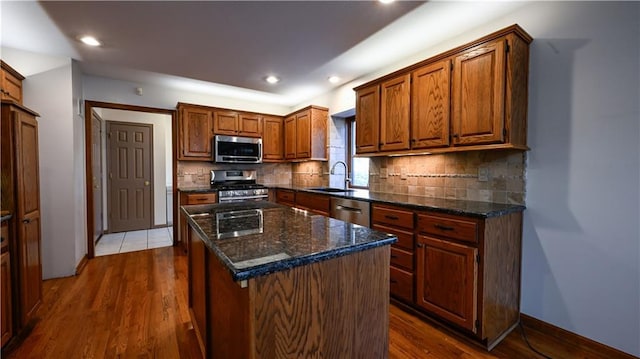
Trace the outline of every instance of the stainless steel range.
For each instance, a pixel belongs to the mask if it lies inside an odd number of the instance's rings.
[[[218,189],[218,203],[224,203],[246,201],[259,201],[268,199],[268,189],[263,185],[256,183],[256,170],[212,170],[210,183],[212,189]]]

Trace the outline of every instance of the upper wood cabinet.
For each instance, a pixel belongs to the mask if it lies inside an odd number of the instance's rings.
[[[386,81],[381,84],[381,102],[380,125],[380,145],[379,149],[383,151],[402,150],[409,149],[410,109],[409,105],[410,95],[410,75],[408,74]]]
[[[285,159],[291,160],[296,158],[296,128],[297,130],[296,121],[296,115],[291,115],[286,117],[284,121],[284,129]]]
[[[328,109],[315,106],[310,106],[306,108],[289,115],[285,119],[285,158],[292,160],[327,160],[327,131]]]
[[[11,100],[16,102],[22,104],[23,100],[22,91],[22,82],[25,78],[20,74],[3,61],[1,61],[0,80],[0,95],[3,100]]]
[[[498,143],[504,140],[505,87],[506,83],[506,39],[499,40],[478,46],[459,55],[454,58],[452,107],[453,111],[453,144],[458,145],[466,145],[492,143]]]
[[[436,63],[424,66],[412,72],[411,77],[412,81],[411,96],[411,148],[416,149],[449,146],[450,112],[450,76],[451,60],[445,60]]]
[[[238,112],[234,111],[215,111],[213,117],[213,134],[222,135],[256,137],[262,137],[262,116],[258,114]]]
[[[526,142],[528,69],[530,36],[516,24],[474,41],[355,88],[356,92],[356,153],[373,156],[380,155],[422,153],[435,153],[489,149],[511,149],[528,150]],[[372,142],[377,124],[379,128],[379,144]]]
[[[356,95],[356,153],[358,154],[375,152],[378,151],[379,139],[380,107],[380,85],[375,85],[357,90]]]
[[[284,159],[284,120],[282,117],[270,116],[264,116],[263,121],[263,162],[280,161]]]
[[[179,104],[178,107],[179,116],[178,123],[178,159],[183,160],[212,161],[212,113],[211,109],[205,107],[193,105]]]

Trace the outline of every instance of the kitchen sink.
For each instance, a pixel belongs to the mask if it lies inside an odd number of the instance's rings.
[[[350,189],[346,189],[346,190],[341,188],[323,187],[318,187],[316,188],[309,188],[309,190],[319,191],[324,192],[352,192],[356,190]]]

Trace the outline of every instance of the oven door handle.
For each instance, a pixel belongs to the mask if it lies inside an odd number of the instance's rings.
[[[219,203],[244,200],[259,200],[263,199],[268,198],[268,195],[259,195],[257,196],[254,195],[250,196],[230,197],[223,197],[218,199]]]

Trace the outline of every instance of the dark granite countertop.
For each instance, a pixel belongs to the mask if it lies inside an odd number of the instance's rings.
[[[368,228],[266,201],[259,202],[239,202],[235,203],[182,206],[182,211],[187,214],[188,221],[210,249],[215,252],[231,273],[234,280],[239,281],[270,273],[325,260],[397,242],[396,236],[376,231]]]
[[[394,205],[419,210],[429,210],[446,214],[461,215],[471,217],[486,218],[499,216],[515,212],[522,212],[526,207],[521,205],[459,200],[454,200],[411,195],[374,192],[366,190],[355,190],[351,192],[333,192],[329,193],[306,188],[297,187],[289,185],[265,185],[273,189],[285,189],[323,194],[343,198],[361,200],[377,203]]]
[[[217,189],[213,189],[209,186],[195,186],[191,187],[186,186],[182,187],[178,187],[179,192],[192,193],[210,193],[217,192]]]

